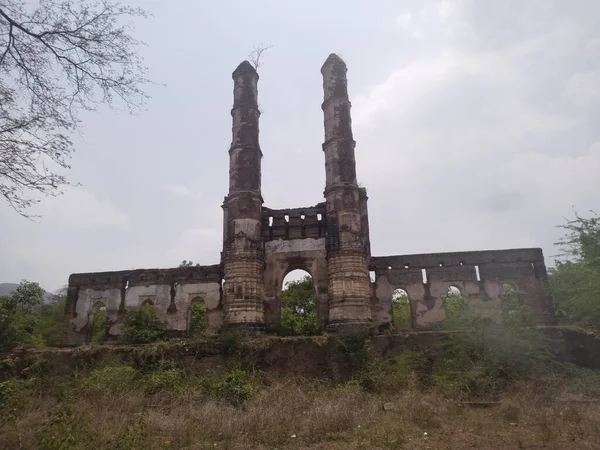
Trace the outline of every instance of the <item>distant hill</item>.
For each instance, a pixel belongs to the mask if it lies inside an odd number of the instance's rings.
[[[16,290],[19,285],[18,283],[0,283],[0,295],[7,295],[11,294],[14,290]],[[50,303],[54,300],[54,296],[53,294],[46,291],[44,291],[44,303]]]

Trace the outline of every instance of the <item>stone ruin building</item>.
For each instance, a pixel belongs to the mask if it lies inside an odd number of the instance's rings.
[[[65,314],[69,324],[69,340],[73,343],[85,342],[89,337],[95,311],[102,307],[106,312],[108,336],[116,338],[123,332],[125,315],[147,303],[154,304],[158,316],[172,336],[185,336],[188,330],[192,305],[196,302],[205,303],[207,327],[214,331],[232,327],[268,332],[276,328],[281,316],[280,295],[284,278],[292,270],[303,269],[313,277],[319,325],[331,332],[371,323],[385,328],[392,320],[392,297],[396,288],[407,292],[413,328],[428,329],[441,326],[446,318],[445,300],[449,289],[459,290],[468,306],[488,305],[498,309],[502,292],[507,286],[517,292],[519,300],[533,308],[540,323],[553,323],[553,311],[547,289],[547,276],[542,249],[536,248],[380,256],[371,256],[366,189],[357,184],[355,156],[345,64],[337,55],[331,54],[322,66],[323,88],[325,179],[324,201],[309,207],[274,209],[264,206],[261,188],[261,160],[263,156],[259,143],[259,111],[257,101],[258,73],[248,61],[243,62],[233,71],[234,91],[232,138],[230,149],[229,190],[223,201],[223,248],[218,265],[161,269],[146,269],[74,274],[70,276]]]

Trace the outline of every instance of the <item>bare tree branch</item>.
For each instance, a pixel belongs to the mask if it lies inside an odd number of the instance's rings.
[[[41,0],[34,10],[23,0],[1,0],[0,5],[0,194],[21,216],[32,217],[27,209],[39,201],[38,197],[60,195],[69,182],[61,173],[70,168],[67,162],[74,150],[70,135],[78,130],[80,122],[77,114],[82,110],[95,110],[104,104],[114,108],[122,104],[132,113],[140,111],[148,97],[141,87],[150,81],[145,76],[146,70],[137,49],[144,44],[132,37],[132,26],[126,19],[149,16],[144,10],[106,0]]]
[[[257,46],[254,46],[252,52],[248,55],[251,62],[256,70],[262,65],[262,61],[263,53],[267,50],[273,47],[271,46],[273,45],[268,46],[264,46],[262,43]]]

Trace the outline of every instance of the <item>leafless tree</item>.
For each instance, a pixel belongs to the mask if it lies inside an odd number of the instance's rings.
[[[105,0],[40,0],[36,6],[25,0],[0,0],[0,194],[21,216],[32,217],[29,207],[38,202],[41,196],[55,196],[62,193],[62,188],[71,184],[61,172],[71,168],[67,162],[74,150],[71,137],[81,123],[77,114],[83,110],[95,110],[102,105],[117,107],[124,105],[131,113],[139,111],[148,97],[141,87],[149,81],[145,76],[146,70],[138,53],[138,47],[144,44],[132,36],[131,18],[149,16],[144,10]]]
[[[262,57],[264,52],[269,49],[272,48],[272,45],[268,46],[264,46],[262,43],[257,46],[254,46],[253,51],[248,55],[250,59],[251,62],[256,70],[261,66],[262,62],[261,63]]]

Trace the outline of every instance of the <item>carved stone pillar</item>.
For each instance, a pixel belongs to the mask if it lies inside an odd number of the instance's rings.
[[[326,180],[325,194],[327,209],[327,229],[326,240],[328,267],[329,317],[328,330],[333,331],[367,324],[371,320],[370,303],[370,285],[368,269],[369,245],[368,224],[365,220],[366,208],[366,191],[357,185],[354,150],[355,144],[352,133],[350,110],[351,106],[347,93],[346,64],[336,55],[331,53],[321,70],[323,76],[324,100],[322,107],[324,114],[325,140],[323,147],[325,156]]]
[[[222,258],[224,273],[223,297],[225,326],[229,328],[241,328],[255,331],[264,329],[263,285],[264,253],[261,235],[261,211],[263,200],[261,194],[261,162],[262,154],[259,144],[259,112],[257,102],[257,91],[258,73],[248,61],[243,61],[233,73],[234,87],[234,105],[231,113],[233,118],[232,141],[230,149],[229,192],[224,201],[224,238]]]

